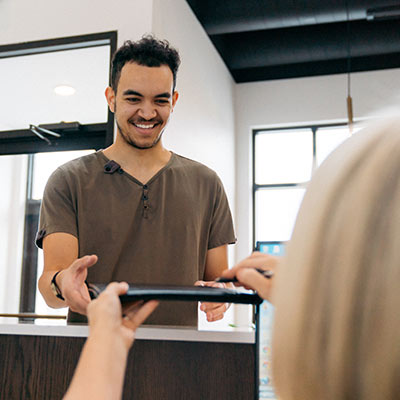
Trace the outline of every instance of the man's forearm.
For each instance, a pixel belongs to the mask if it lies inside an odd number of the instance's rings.
[[[39,290],[48,306],[54,308],[61,308],[66,307],[66,302],[56,297],[51,288],[51,282],[54,276],[57,271],[52,271],[50,270],[43,273],[39,280],[38,285]]]

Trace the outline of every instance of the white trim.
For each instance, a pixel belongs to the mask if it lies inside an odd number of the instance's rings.
[[[179,341],[207,342],[255,344],[255,332],[251,330],[245,331],[202,331],[192,328],[147,327],[140,327],[136,332],[136,339],[141,340],[156,340]],[[87,337],[89,332],[88,326],[84,325],[55,326],[49,325],[19,324],[0,324],[0,334],[7,335],[22,335],[45,336],[78,337]]]

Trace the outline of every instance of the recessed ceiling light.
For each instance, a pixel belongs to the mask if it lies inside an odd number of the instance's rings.
[[[76,89],[71,86],[67,85],[60,85],[54,88],[54,92],[58,95],[63,96],[70,96],[76,93]]]

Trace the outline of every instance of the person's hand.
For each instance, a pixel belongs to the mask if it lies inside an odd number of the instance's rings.
[[[57,275],[56,280],[66,304],[72,311],[77,312],[86,316],[86,309],[91,299],[85,282],[87,275],[87,269],[95,264],[98,259],[96,255],[89,255],[77,259],[67,268],[63,270]]]
[[[271,299],[271,295],[274,283],[274,277],[268,279],[254,269],[255,268],[272,271],[274,274],[281,258],[274,256],[259,252],[253,252],[250,256],[241,261],[231,269],[227,269],[222,273],[222,277],[227,278],[233,278],[236,276],[238,282],[234,282],[235,286],[243,286],[247,289],[251,289],[256,291],[263,298],[270,301]]]
[[[129,285],[125,282],[111,282],[96,300],[91,301],[87,308],[90,331],[90,336],[100,335],[105,336],[110,335],[115,338],[120,338],[122,342],[127,350],[132,346],[134,339],[136,330],[153,311],[158,306],[159,302],[154,300],[146,302],[142,301],[135,302],[126,308],[124,308],[124,317],[122,313],[122,307],[120,301],[119,296],[127,292]]]
[[[201,311],[205,312],[206,316],[208,322],[212,322],[220,320],[224,317],[225,312],[227,311],[230,306],[230,303],[221,303],[205,302],[201,302],[200,307]],[[194,286],[205,286],[221,288],[226,288],[226,285],[223,283],[219,283],[212,281],[197,281]]]

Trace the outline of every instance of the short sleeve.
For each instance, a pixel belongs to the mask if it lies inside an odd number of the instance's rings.
[[[62,168],[58,168],[50,177],[45,188],[41,205],[40,216],[39,229],[37,233],[35,242],[38,247],[42,248],[43,242],[43,238],[51,233],[62,232],[71,234],[76,237],[78,236],[76,209],[74,198],[74,191],[72,185],[68,180],[65,172]]]
[[[214,248],[227,244],[232,244],[236,243],[236,239],[234,231],[232,216],[226,194],[221,180],[216,175],[215,188],[215,194],[213,211],[208,244],[208,250]]]

